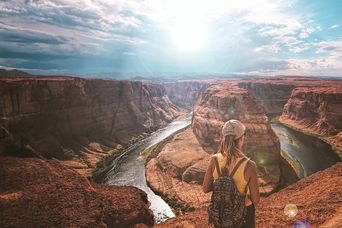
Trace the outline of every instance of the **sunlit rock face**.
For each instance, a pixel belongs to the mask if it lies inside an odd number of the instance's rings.
[[[289,100],[284,107],[284,110],[280,119],[280,121],[295,128],[297,128],[305,132],[323,137],[323,139],[332,145],[342,159],[342,86],[335,85],[337,86],[321,87],[301,87],[294,89]]]
[[[85,79],[66,77],[48,77],[40,78],[36,77],[27,79],[5,79],[0,81],[1,100],[0,105],[0,135],[1,139],[0,144],[1,153],[5,154],[30,156],[34,155],[49,158],[53,157],[63,160],[75,160],[74,166],[82,168],[93,167],[100,158],[119,149],[133,139],[139,137],[144,133],[152,132],[172,121],[178,114],[178,110],[169,100],[163,86],[135,81],[123,81],[92,79]],[[81,164],[76,162],[82,160]]]
[[[280,150],[280,146],[278,138],[272,130],[268,119],[262,106],[257,103],[255,99],[251,96],[247,90],[240,88],[235,83],[224,83],[216,85],[210,86],[203,95],[199,103],[195,106],[192,126],[194,133],[205,150],[210,153],[216,153],[222,137],[221,132],[222,127],[225,122],[231,119],[236,119],[241,121],[247,127],[245,146],[244,150],[247,156],[251,157],[257,164],[263,179],[261,184],[265,186],[262,191],[268,192],[276,186],[279,180],[280,173],[279,168]]]
[[[183,80],[175,82],[163,84],[165,88],[167,94],[171,101],[175,104],[180,107],[188,108],[192,108],[193,106],[198,100],[207,87],[212,83],[214,83],[214,81],[202,81]]]

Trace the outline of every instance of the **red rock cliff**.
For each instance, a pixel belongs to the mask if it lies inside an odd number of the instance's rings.
[[[125,145],[132,139],[140,136],[144,133],[152,132],[174,119],[178,114],[177,108],[170,102],[162,85],[149,84],[137,81],[122,81],[60,77],[35,77],[26,79],[1,79],[0,84],[0,92],[1,96],[0,105],[0,154],[20,155],[20,154],[32,156],[32,154],[48,158],[54,157],[59,159],[73,161],[66,163],[76,168],[85,169],[93,167],[100,158],[115,151]]]
[[[293,90],[290,98],[284,108],[280,121],[285,124],[309,134],[315,135],[330,143],[342,159],[342,86],[336,86],[334,87],[330,86],[328,87],[300,87]]]

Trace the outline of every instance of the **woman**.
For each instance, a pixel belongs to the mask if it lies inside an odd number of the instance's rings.
[[[246,127],[238,120],[229,120],[224,125],[222,129],[222,136],[223,136],[218,153],[212,156],[203,181],[203,191],[206,193],[212,191],[213,183],[218,177],[218,173],[215,164],[215,156],[221,171],[226,166],[230,175],[235,167],[238,163],[240,163],[233,176],[233,180],[240,194],[243,195],[247,191],[245,199],[245,204],[247,208],[247,212],[245,220],[246,222],[242,227],[250,228],[255,227],[255,205],[257,205],[260,199],[256,165],[253,161],[247,159],[242,151],[243,143],[244,143]],[[238,162],[242,159],[246,160]]]

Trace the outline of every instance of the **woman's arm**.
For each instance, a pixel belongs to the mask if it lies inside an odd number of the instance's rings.
[[[215,166],[214,161],[212,156],[211,158],[208,167],[206,171],[205,176],[203,182],[202,189],[204,193],[208,193],[208,192],[212,191],[212,187],[214,179],[213,178],[213,173]]]
[[[255,162],[250,161],[247,163],[248,167],[247,172],[245,176],[249,177],[249,188],[251,196],[251,200],[255,206],[259,203],[260,200],[259,187],[257,174],[257,170]]]

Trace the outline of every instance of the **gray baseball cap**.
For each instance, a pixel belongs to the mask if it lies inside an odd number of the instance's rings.
[[[241,122],[237,120],[232,119],[228,121],[224,124],[224,125],[222,129],[222,134],[224,137],[228,135],[234,135],[236,140],[237,139],[239,138],[243,135],[244,135],[246,129],[245,125],[241,123]]]

